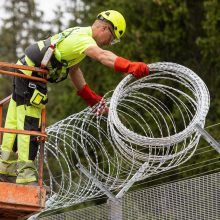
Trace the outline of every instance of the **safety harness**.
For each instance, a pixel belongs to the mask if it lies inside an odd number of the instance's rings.
[[[47,85],[44,83],[38,82],[16,77],[14,80],[14,91],[18,100],[19,97],[19,104],[27,105],[31,105],[40,108],[44,108],[46,103],[48,102],[47,91]],[[41,42],[41,48],[39,42],[29,46],[25,50],[25,54],[18,60],[24,65],[29,65],[26,61],[27,56],[36,66],[40,67],[44,58],[46,52],[51,45],[55,48],[57,45],[71,34],[75,28],[71,28],[70,30],[61,33],[54,37],[53,42],[51,37]],[[49,71],[47,80],[53,83],[57,83],[67,78],[68,74],[68,63],[65,59],[60,61],[55,58],[54,50],[51,57],[50,57],[48,65],[45,66]],[[32,72],[32,76],[36,76],[40,77],[37,72]],[[24,73],[18,70],[17,72],[22,74]]]
[[[64,32],[61,32],[56,40],[52,42],[50,37],[47,39],[42,41],[44,46],[40,49],[38,43],[28,46],[25,50],[25,55],[33,61],[35,65],[36,66],[40,67],[45,54],[49,48],[52,44],[54,48],[55,47],[72,33],[75,28],[70,29],[66,35]],[[66,79],[68,75],[68,72],[69,68],[67,68],[68,64],[69,63],[65,60],[57,60],[54,54],[53,52],[52,58],[51,56],[50,61],[46,67],[49,71],[48,81],[52,83],[57,83]]]

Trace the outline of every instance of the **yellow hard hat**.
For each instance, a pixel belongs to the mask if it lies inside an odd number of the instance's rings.
[[[122,37],[125,32],[126,28],[126,22],[122,14],[117,11],[113,10],[107,10],[102,12],[97,15],[97,19],[104,20],[105,20],[111,23],[114,29],[114,32],[117,39],[118,41]]]

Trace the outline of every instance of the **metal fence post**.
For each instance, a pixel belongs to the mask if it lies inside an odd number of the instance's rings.
[[[220,144],[206,131],[198,124],[196,124],[196,128],[197,130],[208,143],[219,153],[220,153]]]
[[[108,220],[121,220],[123,219],[122,204],[122,200],[120,199],[115,200],[115,199],[113,200],[109,198],[107,201],[108,207],[108,212],[109,210],[108,215],[109,213],[108,218]]]
[[[109,199],[108,199],[107,203],[109,208],[109,212],[108,219],[111,220],[122,220],[123,218],[122,199],[123,196],[130,188],[136,181],[138,181],[145,171],[148,168],[149,164],[148,162],[145,162],[127,183],[120,191],[116,196],[113,194],[97,179],[87,170],[85,168],[82,164],[78,163],[76,166],[80,171],[90,179],[92,179],[94,184],[107,195]]]
[[[101,182],[90,173],[82,164],[78,163],[76,166],[80,171],[90,179],[92,179],[93,183],[102,191],[107,195],[109,199],[107,200],[108,208],[108,220],[122,220],[122,204],[121,200],[116,198],[114,194],[113,194],[104,186],[103,186],[102,182]]]

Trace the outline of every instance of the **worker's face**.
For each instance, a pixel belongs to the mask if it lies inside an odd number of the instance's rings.
[[[109,45],[114,41],[115,37],[114,31],[111,25],[105,24],[107,25],[103,25],[100,30],[99,38],[97,40],[99,41],[97,42],[99,46],[102,46]]]

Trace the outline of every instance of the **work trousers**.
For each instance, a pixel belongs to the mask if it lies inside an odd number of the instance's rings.
[[[4,133],[3,138],[2,144],[1,148],[2,152],[0,160],[0,173],[9,175],[13,176],[17,176],[16,183],[26,183],[36,181],[36,178],[34,162],[38,149],[38,141],[36,136],[26,135],[22,134],[18,134]],[[41,123],[41,113],[42,109],[34,106],[29,103],[29,98],[22,96],[16,93],[15,84],[14,89],[12,97],[10,101],[6,118],[5,127],[6,128],[21,130],[40,131]]]

